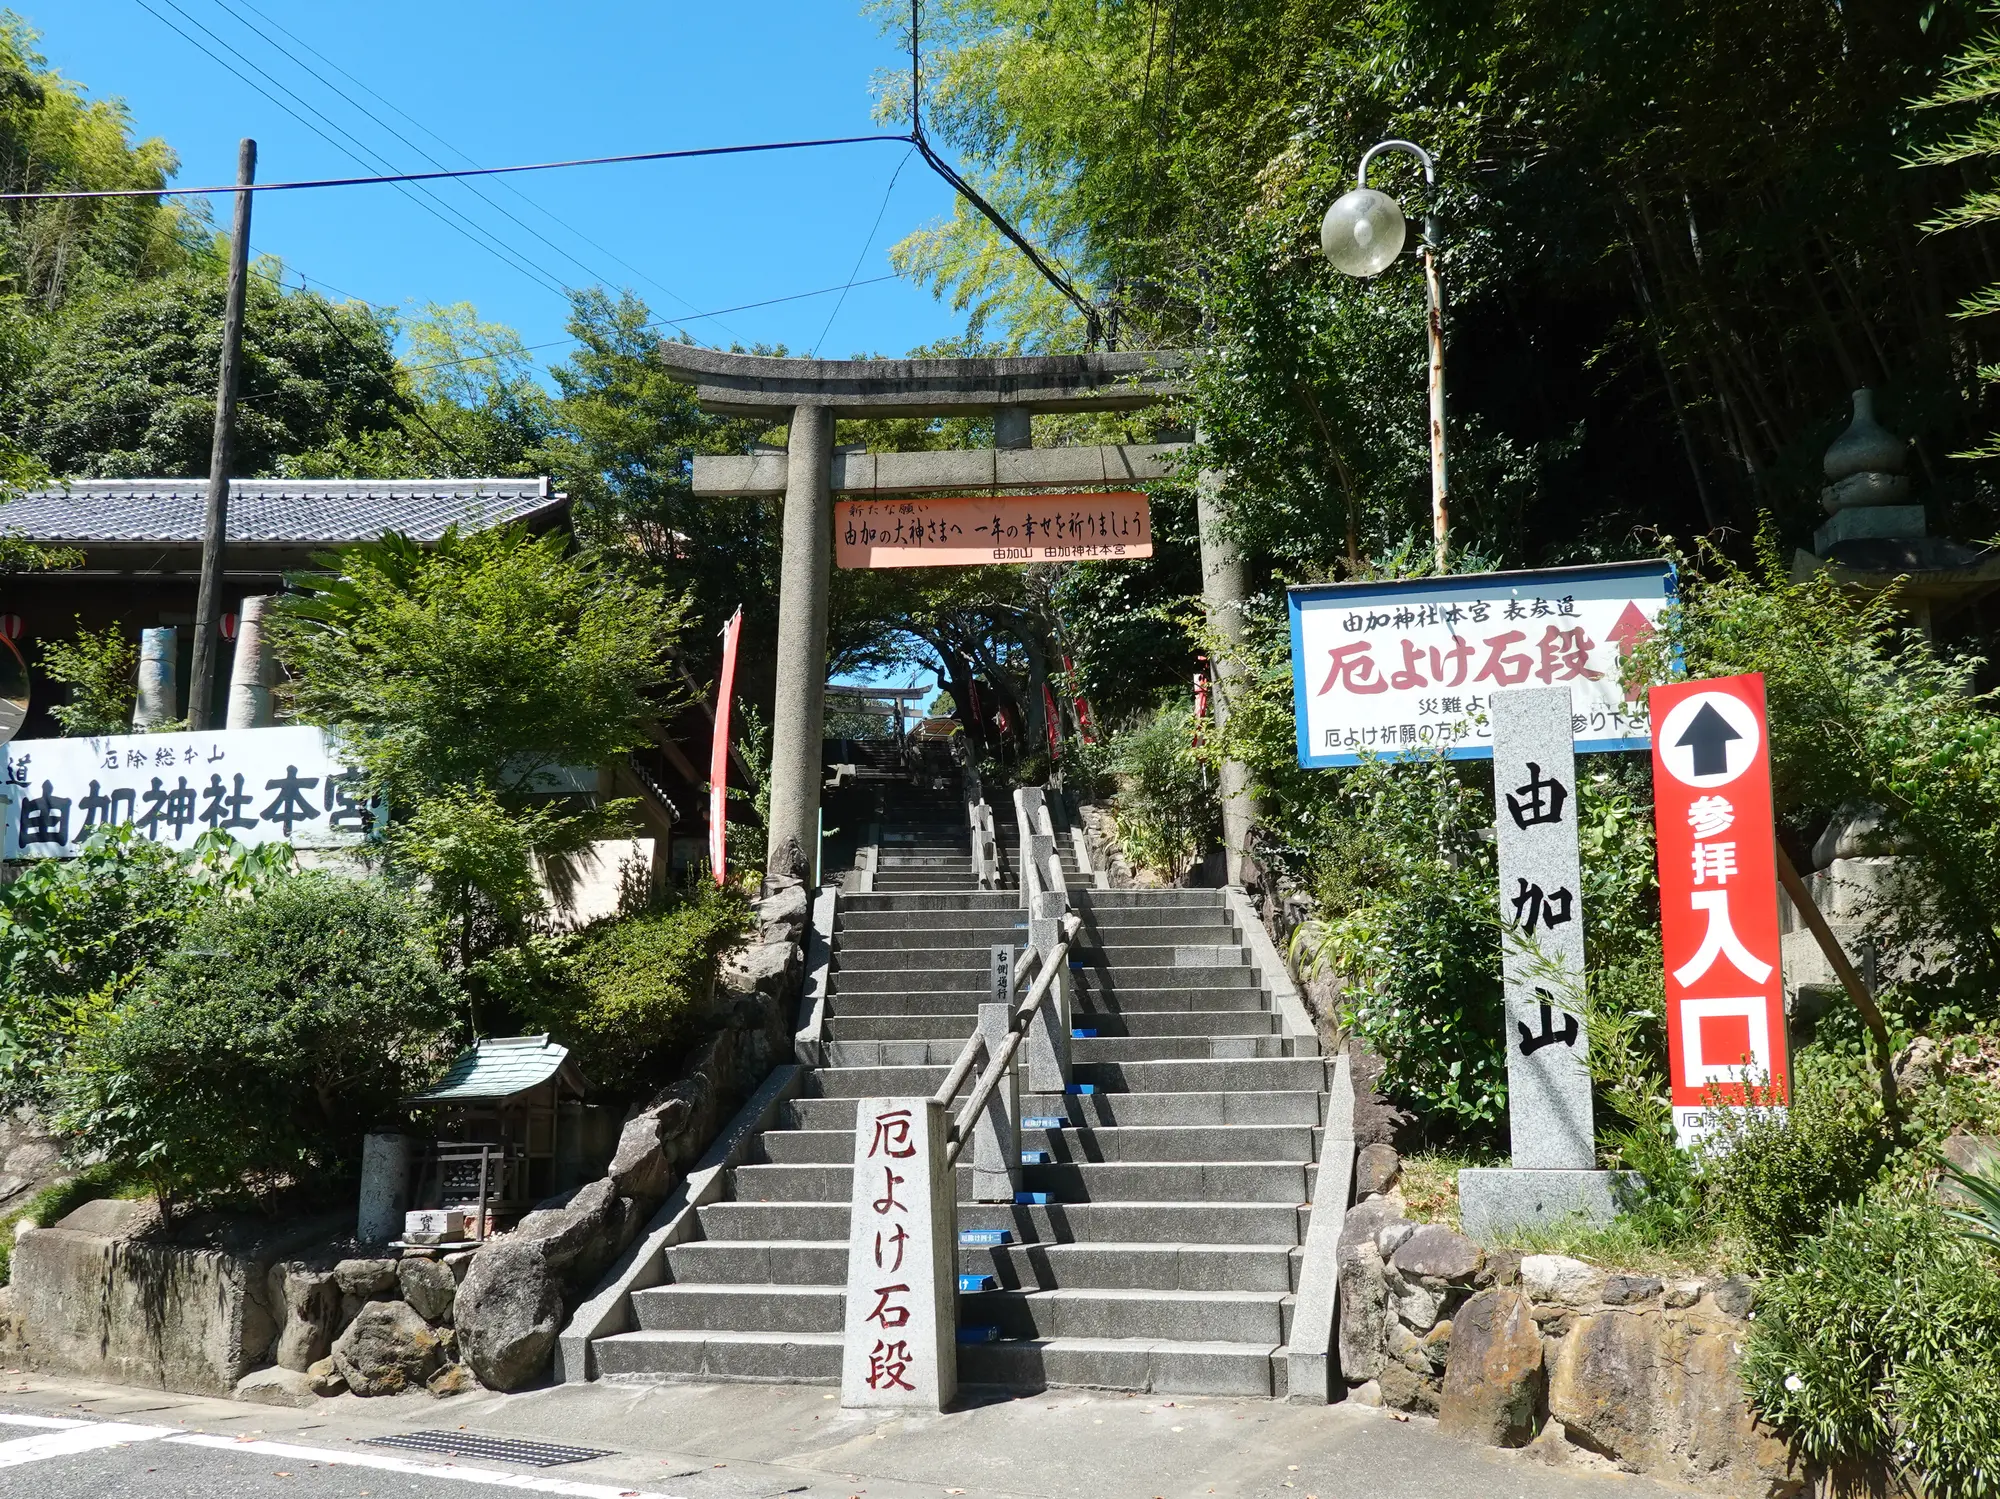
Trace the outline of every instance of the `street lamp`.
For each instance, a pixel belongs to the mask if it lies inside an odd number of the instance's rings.
[[[1342,273],[1359,278],[1374,277],[1393,263],[1404,247],[1408,227],[1400,205],[1388,195],[1367,186],[1368,166],[1382,151],[1402,151],[1417,157],[1423,165],[1427,187],[1435,197],[1435,164],[1431,155],[1417,144],[1401,140],[1387,140],[1370,147],[1360,160],[1357,187],[1337,200],[1326,212],[1321,228],[1321,246],[1326,258]],[[1443,312],[1441,283],[1436,260],[1440,229],[1435,212],[1427,212],[1420,247],[1428,299],[1429,386],[1433,521],[1436,566],[1441,573],[1445,569],[1448,531],[1448,483],[1442,325]]]

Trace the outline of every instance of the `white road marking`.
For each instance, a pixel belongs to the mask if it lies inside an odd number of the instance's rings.
[[[154,1440],[172,1435],[177,1428],[109,1422],[91,1423],[0,1443],[0,1468],[12,1467],[114,1446]]]
[[[58,1418],[30,1415],[0,1413],[0,1425],[12,1425],[63,1430],[92,1424],[86,1420]]]
[[[222,1436],[189,1434],[169,1436],[166,1445],[194,1445],[219,1450],[244,1451],[304,1462],[353,1466],[431,1478],[445,1479],[543,1494],[568,1496],[572,1499],[670,1499],[666,1495],[609,1484],[592,1484],[472,1467],[415,1462],[396,1458],[268,1441],[248,1441]]]

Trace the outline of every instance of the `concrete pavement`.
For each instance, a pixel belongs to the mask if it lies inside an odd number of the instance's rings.
[[[338,1398],[298,1410],[13,1374],[0,1381],[0,1494],[69,1499],[115,1494],[133,1499],[419,1495],[421,1499],[471,1498],[487,1487],[608,1499],[644,1494],[689,1499],[1155,1499],[1664,1499],[1687,1491],[1609,1471],[1545,1463],[1444,1439],[1422,1418],[1401,1421],[1378,1409],[1297,1407],[1256,1400],[1127,1396],[1071,1391],[973,1404],[944,1416],[894,1417],[842,1410],[823,1388],[779,1385],[561,1386],[509,1396]],[[611,1450],[612,1456],[551,1469],[445,1457],[367,1445],[365,1437],[426,1430],[461,1431]],[[121,1422],[120,1445],[103,1442],[88,1426]]]

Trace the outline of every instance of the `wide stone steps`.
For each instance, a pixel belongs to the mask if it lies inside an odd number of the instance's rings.
[[[957,1168],[960,1231],[1006,1231],[1008,1243],[958,1245],[957,1269],[988,1287],[959,1292],[960,1382],[1030,1391],[1050,1386],[1268,1397],[1284,1394],[1284,1358],[1326,1111],[1327,1063],[1285,1030],[1220,892],[1090,890],[1064,828],[1057,848],[1082,928],[1071,952],[1072,1031],[1073,1090],[1020,1095],[1024,1118],[1061,1118],[1063,1128],[1023,1127],[1018,1187],[1044,1201],[972,1203],[970,1153]],[[1029,930],[1018,890],[973,890],[967,830],[954,794],[895,788],[883,768],[874,892],[840,895],[821,1066],[811,1068],[742,1164],[725,1174],[725,1198],[697,1209],[699,1236],[664,1251],[665,1284],[632,1294],[637,1330],[597,1341],[597,1366],[608,1380],[777,1380],[834,1384],[840,1375],[856,1099],[933,1094],[989,998],[990,947],[1024,945]],[[995,797],[1003,866],[1016,863],[1011,806]]]

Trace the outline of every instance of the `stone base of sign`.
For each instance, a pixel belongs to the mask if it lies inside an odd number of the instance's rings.
[[[949,1115],[929,1098],[867,1098],[858,1101],[840,1401],[843,1407],[942,1411],[957,1395],[956,1176],[946,1161]]]
[[[1639,1191],[1638,1173],[1602,1170],[1538,1170],[1507,1168],[1466,1168],[1459,1173],[1460,1218],[1463,1232],[1472,1239],[1486,1241],[1517,1230],[1543,1228],[1578,1220],[1593,1227],[1608,1224],[1620,1214],[1620,1201]]]

